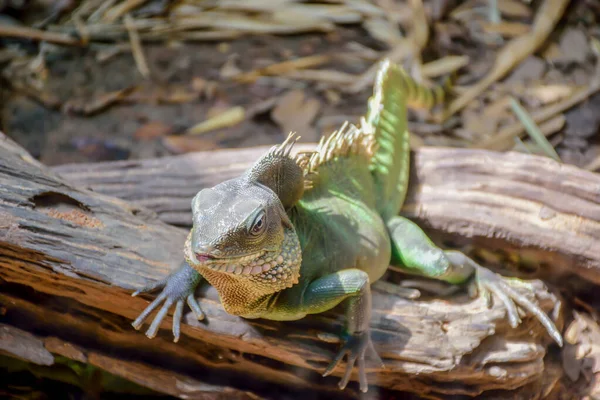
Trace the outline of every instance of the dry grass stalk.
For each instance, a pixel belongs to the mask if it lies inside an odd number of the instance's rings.
[[[145,79],[150,77],[150,71],[144,55],[140,39],[137,31],[135,28],[133,20],[129,14],[125,14],[124,19],[125,25],[128,30],[132,53],[137,67],[139,71]]]
[[[253,81],[259,77],[264,76],[281,75],[295,70],[313,67],[327,63],[331,60],[332,56],[328,55],[315,55],[311,56],[299,58],[274,64],[245,73],[241,74],[234,78],[236,81],[246,83]]]
[[[130,12],[132,10],[144,4],[148,0],[126,0],[118,5],[110,9],[104,14],[103,21],[110,23],[114,22],[114,21]]]
[[[545,0],[540,8],[529,33],[514,39],[507,43],[497,55],[495,63],[489,73],[475,85],[465,92],[451,103],[443,116],[443,120],[445,120],[463,108],[495,82],[502,78],[517,65],[538,49],[545,41],[562,16],[570,0]]]
[[[406,57],[411,56],[420,63],[420,53],[427,43],[429,36],[429,26],[426,14],[421,0],[411,0],[410,2],[413,14],[412,26],[412,30],[408,38],[402,40],[389,52],[376,63],[363,73],[356,77],[356,82],[352,85],[344,88],[344,91],[350,93],[356,93],[360,92],[373,84],[376,75],[380,64],[383,60],[388,59],[393,63],[401,63]]]
[[[58,44],[76,46],[81,46],[85,43],[75,38],[74,38],[67,34],[55,32],[50,32],[28,27],[5,25],[0,24],[0,37],[26,38],[38,41],[45,41]]]
[[[219,129],[234,126],[240,123],[245,119],[246,114],[244,108],[240,106],[235,106],[224,111],[207,120],[195,125],[187,130],[185,134],[192,135],[198,135]]]
[[[547,106],[533,113],[532,118],[535,122],[539,124],[548,120],[558,114],[563,112],[586,99],[600,90],[600,83],[587,88],[582,89],[576,92],[570,97],[558,103]],[[522,137],[525,129],[519,121],[500,130],[496,135],[470,146],[472,148],[480,148],[499,151],[507,150],[512,147],[514,137],[518,136]]]

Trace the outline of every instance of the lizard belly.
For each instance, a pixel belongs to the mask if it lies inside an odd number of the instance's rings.
[[[297,230],[302,247],[302,255],[301,280],[312,280],[344,269],[357,268],[367,273],[371,283],[381,278],[389,265],[391,254],[391,243],[387,229],[380,215],[369,205],[359,201],[352,203],[334,197],[323,200],[322,204],[311,204],[310,216],[306,217],[301,216],[297,220]],[[318,220],[315,224],[314,218]],[[337,210],[332,212],[327,210]]]
[[[383,221],[375,211],[371,211],[368,216],[359,216],[357,219],[358,224],[355,230],[355,238],[346,245],[341,246],[344,250],[349,252],[356,261],[353,267],[368,273],[370,282],[372,283],[380,279],[388,268],[391,256],[391,243],[387,229]],[[339,269],[352,268],[352,266],[347,266]]]
[[[305,291],[313,281],[341,270],[353,268],[359,269],[367,273],[372,284],[386,272],[391,256],[391,243],[385,226],[378,214],[366,215],[363,212],[360,216],[356,215],[353,219],[341,218],[349,223],[341,224],[333,218],[316,233],[314,229],[309,240],[304,241],[300,279],[299,283],[278,293],[268,308],[263,313],[260,317],[271,320],[288,321],[303,319],[307,314],[303,302]]]

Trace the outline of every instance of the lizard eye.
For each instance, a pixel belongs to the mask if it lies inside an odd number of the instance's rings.
[[[266,226],[266,215],[264,212],[260,212],[254,220],[250,229],[250,234],[254,236],[257,236],[261,234],[264,230]]]

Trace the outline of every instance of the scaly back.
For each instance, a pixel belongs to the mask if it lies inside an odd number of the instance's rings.
[[[402,68],[386,60],[381,64],[374,86],[374,94],[369,100],[367,114],[361,128],[372,132],[375,144],[375,150],[370,162],[370,168],[375,184],[377,192],[377,207],[384,220],[396,215],[400,212],[406,196],[410,169],[410,142],[407,117],[407,106],[430,109],[443,102],[445,95],[445,87],[428,88],[415,82]]]
[[[337,131],[326,138],[322,138],[316,150],[311,152],[301,153],[296,157],[297,164],[303,169],[305,177],[305,188],[309,190],[316,185],[327,184],[319,179],[319,171],[323,172],[324,168],[346,174],[354,172],[343,168],[348,164],[344,160],[342,168],[336,168],[336,160],[352,158],[354,163],[360,163],[370,170],[375,187],[376,207],[380,214],[385,219],[398,214],[406,197],[406,189],[409,175],[410,159],[409,135],[407,117],[407,106],[430,109],[444,101],[445,87],[428,88],[415,82],[402,68],[385,60],[378,71],[372,96],[369,100],[367,115],[363,118],[359,127],[346,123]]]

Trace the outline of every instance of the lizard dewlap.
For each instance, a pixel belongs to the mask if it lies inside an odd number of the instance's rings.
[[[215,287],[227,312],[244,317],[277,320],[295,320],[327,311],[340,304],[345,306],[345,343],[324,373],[331,374],[346,355],[347,361],[339,387],[344,388],[348,384],[353,367],[357,362],[360,390],[367,391],[365,356],[370,353],[377,357],[370,335],[371,296],[370,285],[381,278],[391,263],[407,272],[458,284],[471,282],[482,296],[493,295],[506,309],[511,326],[515,327],[520,323],[519,306],[537,318],[556,342],[562,345],[562,337],[548,316],[522,292],[536,293],[528,282],[505,278],[477,264],[461,252],[440,249],[415,223],[398,215],[407,193],[410,161],[409,133],[407,127],[407,105],[432,107],[444,100],[444,90],[424,87],[413,80],[398,66],[385,62],[380,67],[366,114],[359,126],[347,124],[320,142],[314,152],[291,155],[296,136],[290,135],[280,146],[275,146],[242,175],[201,191],[192,200],[193,225],[184,247],[185,263],[166,279],[134,293],[162,288],[162,292],[132,324],[138,330],[151,312],[163,304],[147,332],[147,337],[154,337],[162,320],[171,306],[175,305],[173,328],[175,342],[179,339],[183,305],[186,301],[199,320],[205,317],[193,293],[203,279]]]

